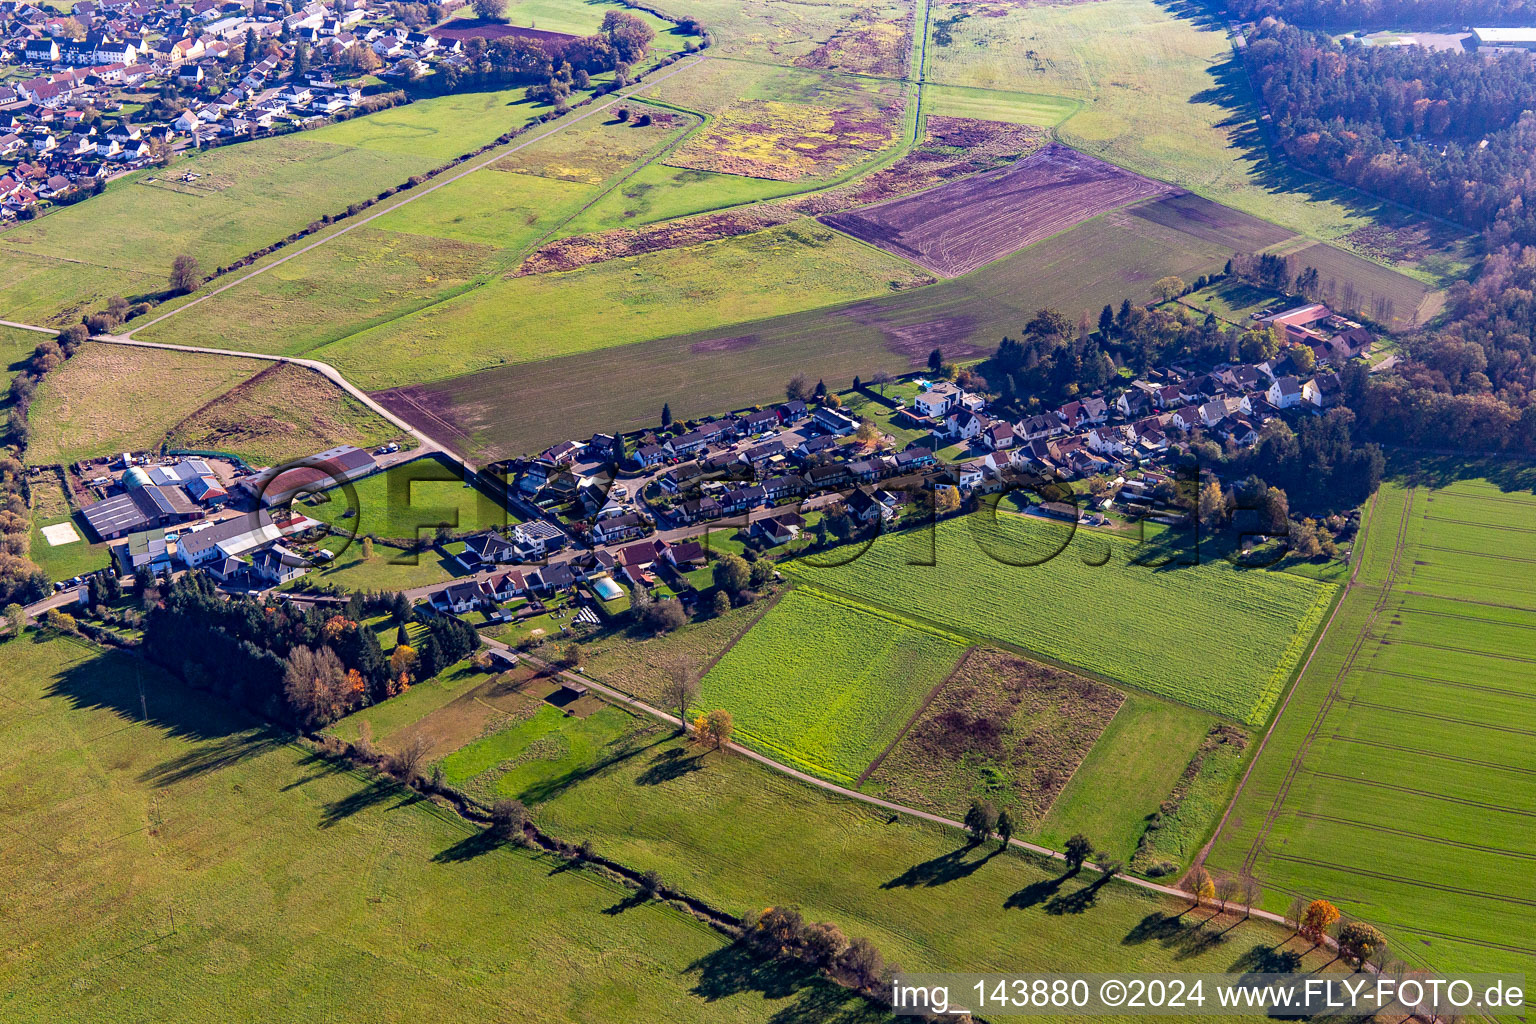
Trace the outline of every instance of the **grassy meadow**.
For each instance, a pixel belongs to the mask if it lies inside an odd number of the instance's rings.
[[[783,564],[784,571],[805,582],[884,609],[901,618],[922,620],[965,635],[992,640],[1250,725],[1263,723],[1308,647],[1334,590],[1288,573],[1237,570],[1222,560],[1194,566],[1156,568],[1133,563],[1134,547],[1126,541],[1084,531],[1073,533],[1069,525],[1001,511],[994,516],[985,511],[940,523],[932,533],[887,535],[845,565],[837,551]],[[895,608],[895,595],[922,594],[921,600]]]
[[[1378,202],[1340,186],[1303,176],[1268,155],[1257,122],[1257,106],[1225,30],[1148,0],[1107,0],[1090,4],[1009,6],[999,17],[970,13],[964,3],[935,4],[933,26],[948,21],[949,45],[929,37],[929,79],[941,85],[1051,95],[1083,104],[1057,128],[1061,141],[1113,163],[1174,184],[1320,240],[1350,245],[1349,233],[1379,222],[1400,223],[1400,214]],[[1441,286],[1467,266],[1459,240],[1448,240],[1444,251],[1418,265],[1398,269]]]
[[[79,643],[28,637],[4,644],[6,707],[0,739],[11,754],[0,767],[0,808],[11,827],[0,841],[0,879],[7,893],[7,946],[27,953],[0,961],[0,1015],[9,1020],[335,1021],[342,1006],[348,1019],[579,1022],[646,1020],[760,1022],[805,1012],[863,1015],[843,993],[769,973],[743,986],[722,938],[698,921],[658,904],[634,904],[631,891],[585,871],[553,871],[556,861],[489,843],[476,828],[408,792],[331,764],[127,655],[99,653]]]
[[[25,454],[29,464],[42,465],[65,463],[158,446],[172,428],[268,366],[257,360],[104,344],[88,344],[43,379],[29,410],[30,440]]]
[[[912,627],[798,588],[788,594],[728,651],[702,681],[700,710],[719,706],[732,712],[737,739],[793,766],[844,785],[852,784],[898,733],[931,690],[945,679],[966,648],[961,640],[925,629]]]
[[[164,290],[171,261],[182,252],[196,256],[205,273],[306,226],[324,213],[334,213],[525,124],[539,109],[522,101],[521,89],[436,97],[299,134],[223,147],[176,159],[170,166],[139,171],[110,184],[103,195],[0,234],[0,258],[20,269],[0,290],[0,317],[63,324],[100,306],[112,293],[134,297]]]
[[[272,465],[346,443],[366,447],[400,437],[400,430],[317,374],[300,367],[243,358],[103,344],[89,344],[45,378],[30,409],[31,434],[26,456],[31,464],[48,465],[166,446],[232,452],[254,465]]]
[[[732,912],[743,913],[781,902],[796,905],[809,920],[833,920],[848,934],[869,936],[890,960],[911,971],[964,969],[976,971],[1241,971],[1288,963],[1322,964],[1279,929],[1252,920],[1203,926],[1210,913],[1185,914],[1186,905],[1122,884],[1095,885],[1092,873],[1074,877],[1058,864],[966,845],[964,835],[816,790],[737,756],[701,753],[674,740],[660,740],[618,760],[561,782],[533,810],[541,825],[569,842],[591,841],[596,849],[661,877]]]
[[[936,344],[952,359],[985,354],[1043,305],[1069,310],[1095,309],[1128,297],[1145,302],[1150,281],[1170,273],[1189,280],[1220,269],[1233,250],[1231,239],[1252,233],[1257,221],[1235,212],[1197,234],[1138,215],[1141,210],[1120,210],[1097,217],[965,276],[918,289],[881,290],[874,297],[762,320],[682,333],[650,341],[480,372],[408,387],[377,397],[404,416],[419,415],[422,408],[455,427],[466,449],[488,459],[524,454],[574,434],[652,426],[664,401],[683,418],[777,399],[787,378],[810,372],[836,388],[882,369],[899,373],[920,367]],[[582,275],[616,277],[628,262],[657,270],[694,249],[587,267],[569,274],[542,276],[574,284]],[[413,345],[409,320],[363,335]],[[764,232],[715,244],[738,255],[762,247]],[[751,278],[730,280],[731,288],[750,288],[780,265],[760,260]],[[787,279],[802,281],[824,272],[802,259]],[[594,380],[623,379],[624,388],[592,388]],[[564,411],[558,422],[539,411],[551,403]],[[888,260],[902,267],[894,258],[868,250],[857,259]],[[604,338],[633,320],[606,325]],[[834,251],[859,244],[840,236]],[[802,291],[824,288],[823,281],[809,281]],[[788,306],[788,293],[777,291],[775,301]],[[430,312],[447,321],[446,306]],[[323,351],[338,354],[350,341]],[[796,296],[797,307],[813,304]],[[444,343],[458,346],[458,334]]]
[[[1211,856],[1212,866],[1232,870],[1248,865],[1264,885],[1267,906],[1281,909],[1294,894],[1328,899],[1386,931],[1398,956],[1442,970],[1524,970],[1536,953],[1528,879],[1536,845],[1529,822],[1535,811],[1533,737],[1536,727],[1530,636],[1536,625],[1536,581],[1513,568],[1536,558],[1536,499],[1529,488],[1477,479],[1418,481],[1411,475],[1384,485],[1373,503],[1357,580],[1253,771]]]
[[[29,507],[32,523],[29,539],[28,557],[48,574],[50,580],[62,580],[107,566],[110,560],[107,543],[92,541],[93,535],[83,519],[72,506],[57,475],[50,473],[29,479]],[[67,523],[73,526],[78,540],[52,546],[43,533],[44,528]]]
[[[316,372],[293,364],[279,363],[262,370],[188,416],[169,430],[165,440],[171,447],[234,452],[253,465],[275,465],[344,444],[366,448],[397,439],[414,446],[414,440]]]
[[[808,220],[753,234],[587,266],[572,272],[501,278],[471,292],[318,348],[312,354],[330,363],[363,388],[374,389],[456,375],[494,365],[545,361],[556,357],[639,342],[678,331],[699,330],[881,294],[927,278],[910,265]]]

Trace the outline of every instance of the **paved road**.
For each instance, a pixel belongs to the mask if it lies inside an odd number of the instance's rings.
[[[758,752],[733,742],[728,745],[728,749],[773,770],[820,789],[853,800],[957,830],[968,831],[962,822],[848,789],[778,762]],[[581,673],[557,669],[552,664],[516,650],[499,640],[483,638],[487,645],[513,654],[531,665],[571,682],[585,685],[599,692],[612,701],[673,725],[679,724],[677,717]],[[1179,889],[1129,875],[1116,875],[1118,880],[1167,896],[1188,901],[1191,895]],[[1065,853],[1018,839],[1010,839],[1010,845],[1038,855],[1065,862]],[[1227,906],[1229,912],[1242,913],[1274,923],[1286,924],[1282,915],[1229,902]],[[1099,866],[1091,861],[1085,866],[1097,871]],[[1206,905],[1215,907],[1216,902],[1208,900]]]
[[[151,319],[127,332],[117,335],[103,334],[90,340],[104,343],[254,359],[270,362],[284,362],[303,366],[323,375],[384,419],[417,439],[422,448],[413,454],[421,455],[436,451],[452,454],[452,450],[385,408],[347,380],[330,364],[318,360],[205,346],[177,345],[140,341],[131,336],[137,332],[185,311],[215,296],[436,191],[505,157],[597,114],[671,77],[697,65],[707,58],[701,56],[680,63],[659,77],[643,81],[574,117],[561,120],[551,127],[509,147],[497,148],[480,161],[468,162],[459,171],[440,176],[431,183],[410,190],[398,201],[352,221],[340,229],[302,246],[188,302]],[[31,324],[0,320],[0,325],[55,336],[58,330]],[[467,460],[459,458],[467,472],[473,473],[478,469]]]

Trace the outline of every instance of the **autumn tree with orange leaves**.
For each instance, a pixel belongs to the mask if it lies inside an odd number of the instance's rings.
[[[1316,944],[1320,944],[1330,927],[1339,919],[1340,913],[1334,905],[1325,900],[1317,899],[1308,905],[1303,915],[1299,932],[1304,937]]]

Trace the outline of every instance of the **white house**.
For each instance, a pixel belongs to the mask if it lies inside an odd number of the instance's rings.
[[[1300,403],[1303,399],[1302,388],[1294,376],[1287,375],[1275,379],[1267,391],[1267,397],[1271,404],[1280,409],[1292,408]]]
[[[960,405],[963,392],[958,386],[946,381],[933,386],[916,397],[913,404],[915,409],[922,415],[934,419],[940,418],[952,409]]]

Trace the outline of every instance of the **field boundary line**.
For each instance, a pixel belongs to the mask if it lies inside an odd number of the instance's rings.
[[[1465,842],[1357,820],[1338,816],[1299,811],[1296,816],[1312,820],[1324,821],[1372,831],[1381,832],[1428,843],[1452,846],[1526,860],[1536,860],[1536,853],[1514,851],[1502,848]]]
[[[888,755],[905,737],[938,696],[951,682],[974,652],[978,649],[975,644],[965,650],[950,672],[930,690],[922,702],[887,746],[874,758],[853,783],[854,788],[859,788],[880,765]]]
[[[1365,543],[1368,531],[1374,526],[1378,504],[1377,495],[1373,494],[1364,527],[1355,543],[1361,551],[1361,557],[1357,562],[1349,580],[1339,592],[1332,608],[1305,660],[1297,671],[1269,725],[1252,755],[1236,788],[1212,834],[1192,862],[1192,866],[1203,866],[1211,850],[1222,834],[1254,770],[1307,672],[1317,651],[1324,643],[1338,613],[1356,586],[1359,573],[1365,558]]]
[[[711,672],[719,663],[745,636],[749,631],[764,619],[791,590],[787,589],[772,597],[761,611],[735,633],[719,653],[707,662],[700,672],[699,676],[701,680]]]
[[[242,276],[137,326],[120,337],[127,338],[164,320],[181,313],[207,300],[348,233],[479,170],[483,170],[503,158],[545,139],[683,71],[697,66],[709,57],[699,56],[652,80],[639,83],[628,93],[616,94],[607,102],[594,105],[587,111],[571,119],[561,121],[551,128],[504,150],[499,150],[480,161],[468,164],[453,174],[441,176],[428,185],[414,188],[400,201],[348,223],[340,229],[297,249]]]
[[[1242,870],[1251,874],[1260,852],[1278,819],[1305,758],[1337,701],[1344,681],[1353,670],[1366,639],[1390,596],[1392,583],[1396,576],[1412,508],[1412,489],[1405,494],[1391,557],[1378,589],[1376,599],[1359,635],[1354,639],[1320,704],[1309,729],[1302,739],[1278,787],[1273,801],[1243,861]],[[1373,495],[1370,518],[1355,545],[1363,552],[1345,592],[1345,600],[1351,594],[1359,571],[1368,556],[1367,544],[1378,506],[1378,499]],[[1299,686],[1303,673],[1298,673],[1292,694]],[[1277,714],[1271,732],[1281,719]],[[1345,603],[1342,598],[1334,612]],[[1257,761],[1256,756],[1250,770]]]

